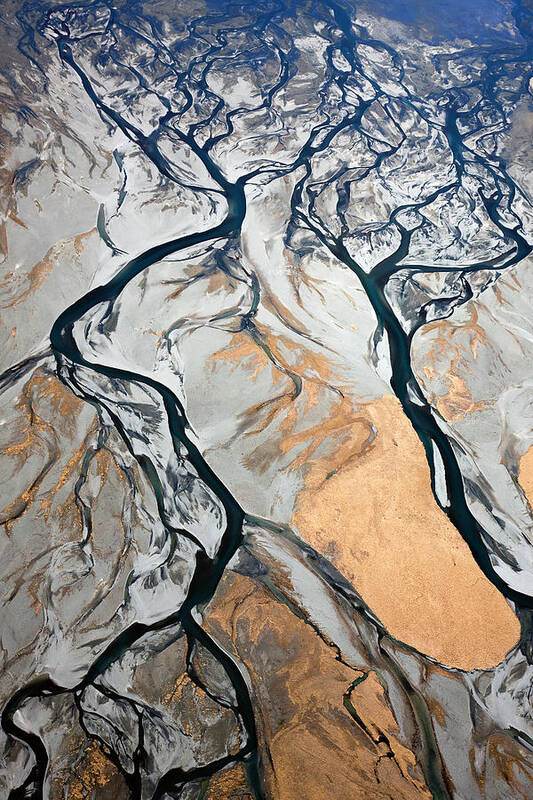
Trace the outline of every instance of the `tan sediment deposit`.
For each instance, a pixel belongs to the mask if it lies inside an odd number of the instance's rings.
[[[203,621],[213,636],[245,663],[251,686],[251,696],[257,723],[261,758],[260,770],[265,783],[266,795],[274,800],[371,800],[386,800],[393,797],[399,800],[427,800],[431,797],[414,751],[405,742],[385,691],[375,672],[351,668],[337,659],[335,650],[324,641],[304,622],[262,588],[243,576],[226,572]],[[350,690],[355,680],[359,685]]]
[[[207,800],[253,800],[253,795],[249,788],[244,767],[239,762],[217,773],[210,779],[206,794],[202,796]]]
[[[469,378],[472,373],[472,365],[478,358],[480,352],[487,348],[488,339],[485,330],[479,323],[479,312],[473,306],[470,310],[470,319],[458,326],[450,320],[439,320],[425,326],[414,350],[415,358],[417,353],[420,360],[420,376],[427,396],[443,417],[450,422],[461,420],[467,415],[486,408],[483,400],[474,401],[469,384]],[[435,381],[444,380],[445,391],[435,393]]]
[[[345,463],[340,458],[335,473],[331,476],[331,458],[321,472],[320,461],[313,462],[307,487],[299,494],[292,522],[305,540],[326,556],[350,581],[393,636],[445,664],[465,669],[487,668],[501,661],[518,639],[519,623],[504,598],[483,575],[459,533],[436,504],[431,492],[429,471],[422,446],[395,397],[386,395],[363,407],[361,411],[376,428],[375,439]]]
[[[130,794],[124,779],[117,768],[95,742],[85,748],[79,755],[74,751],[73,755],[76,755],[76,760],[72,769],[65,769],[62,774],[52,781],[51,792],[51,799],[82,800],[89,798],[98,798],[98,800],[111,800],[115,798],[122,800],[128,800]]]
[[[524,453],[520,460],[518,478],[520,484],[524,492],[531,507],[533,507],[533,445]]]

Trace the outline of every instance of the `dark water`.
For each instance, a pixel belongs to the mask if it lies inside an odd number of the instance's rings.
[[[200,227],[181,237],[164,240],[127,262],[111,280],[87,293],[59,315],[49,335],[60,378],[81,397],[97,406],[102,402],[87,391],[85,377],[89,373],[104,380],[106,386],[134,384],[148,389],[160,398],[176,454],[183,454],[195,473],[217,498],[225,513],[226,524],[218,551],[211,557],[192,533],[179,527],[173,534],[189,537],[200,547],[188,596],[182,607],[153,626],[134,623],[105,649],[73,692],[78,695],[148,631],[181,622],[191,651],[198,642],[219,661],[234,687],[238,712],[249,738],[239,757],[246,763],[257,798],[263,797],[257,762],[257,742],[252,705],[241,669],[198,624],[194,611],[210,600],[227,565],[241,544],[245,511],[207,463],[192,439],[183,404],[169,388],[152,378],[90,359],[81,350],[76,327],[103,305],[108,320],[129,283],[168,256],[223,240],[237,248],[246,211],[246,187],[259,177],[299,176],[292,197],[292,231],[303,228],[359,278],[376,316],[375,344],[386,340],[392,374],[390,385],[426,451],[436,501],[460,532],[485,575],[510,600],[525,612],[532,608],[532,596],[516,590],[496,570],[487,545],[488,537],[469,507],[457,450],[413,374],[410,355],[413,336],[426,321],[426,308],[420,308],[410,330],[401,323],[387,290],[393,277],[402,272],[421,218],[412,227],[402,220],[404,211],[421,212],[440,197],[458,190],[475,164],[480,199],[505,247],[493,260],[451,266],[410,266],[411,273],[449,271],[463,279],[462,288],[452,303],[442,301],[443,318],[473,297],[467,274],[492,269],[497,275],[524,259],[533,250],[522,234],[512,207],[517,188],[502,156],[472,151],[465,143],[466,134],[479,122],[479,110],[492,117],[505,116],[498,82],[505,71],[524,77],[515,99],[526,95],[527,61],[531,58],[533,13],[526,3],[513,4],[514,35],[500,25],[510,15],[500,2],[377,2],[360,6],[367,13],[423,30],[429,42],[442,42],[459,37],[469,39],[483,63],[479,78],[445,90],[439,100],[440,118],[433,122],[441,131],[453,160],[453,178],[416,201],[397,206],[389,217],[399,234],[398,245],[369,271],[362,268],[343,240],[348,228],[345,211],[355,187],[337,184],[339,234],[329,229],[309,202],[315,156],[328,150],[341,132],[358,131],[376,96],[362,97],[356,109],[345,104],[350,75],[363,77],[376,94],[388,95],[365,69],[357,50],[363,45],[387,56],[402,81],[403,54],[387,40],[380,41],[355,22],[356,5],[326,1],[318,3],[210,3],[207,12],[195,17],[184,3],[169,10],[169,25],[179,18],[202,43],[191,56],[184,44],[171,49],[164,40],[160,4],[130,2],[62,4],[51,8],[29,2],[17,13],[22,32],[19,48],[23,54],[39,64],[40,52],[52,40],[57,46],[57,56],[80,83],[105,124],[113,125],[140,148],[164,180],[180,183],[181,177],[161,143],[168,131],[194,154],[213,182],[210,191],[225,203],[224,218],[211,227]],[[262,109],[268,112],[276,95],[286,89],[299,67],[290,34],[303,12],[322,24],[331,43],[325,49],[326,82],[338,91],[340,105],[309,129],[305,143],[283,163],[256,166],[231,181],[217,162],[217,146],[232,134],[240,108],[225,109],[223,99],[214,97],[202,68],[224,53],[236,25],[247,44],[228,68],[237,71],[244,64],[260,75],[268,63],[277,63],[275,78],[265,78]],[[102,96],[101,86],[116,63],[122,67],[124,56],[112,38],[120,31],[148,50],[144,55],[129,54],[139,84],[133,103],[142,104],[145,93],[158,91],[142,73],[148,61],[159,59],[174,73],[177,99],[163,92],[159,98],[167,112],[150,133],[143,132],[120,102]],[[38,736],[25,732],[14,722],[14,714],[27,698],[61,693],[66,689],[45,678],[22,688],[13,697],[1,716],[4,731],[24,741],[33,751],[37,762],[25,785],[11,794],[11,798],[40,797],[47,764],[47,753]],[[110,402],[105,409],[151,483],[164,525],[170,530],[160,475],[149,457],[139,454],[119,414]],[[171,770],[162,778],[155,797],[163,797],[173,786],[215,771],[232,758],[186,774]],[[375,170],[400,144],[386,141],[369,170]],[[444,468],[445,495],[436,493],[436,451]],[[429,97],[413,97],[408,91],[400,102],[420,110]],[[257,302],[241,318],[241,328],[253,330]],[[140,770],[126,776],[134,796],[140,795]],[[333,61],[333,51],[341,53],[349,67],[341,70]],[[181,119],[194,110],[197,121],[181,126]],[[197,97],[209,98],[204,114],[197,108]],[[433,785],[434,797],[446,796],[438,785]]]

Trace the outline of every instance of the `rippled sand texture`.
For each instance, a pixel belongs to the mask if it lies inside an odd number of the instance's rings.
[[[6,0],[0,4],[1,200],[0,243],[0,499],[1,546],[0,797],[12,800],[431,800],[516,800],[533,798],[533,172],[533,8],[528,0],[319,1],[123,0],[49,4]]]

